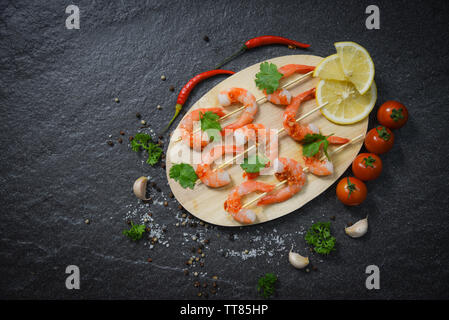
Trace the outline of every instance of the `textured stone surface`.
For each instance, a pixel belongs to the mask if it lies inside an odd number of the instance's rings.
[[[322,298],[356,299],[401,298],[449,298],[448,168],[449,159],[448,28],[449,11],[447,2],[376,1],[381,9],[381,30],[365,30],[365,4],[359,1],[327,1],[255,2],[195,1],[188,5],[163,1],[77,1],[81,11],[81,30],[66,30],[65,1],[2,1],[0,5],[0,158],[1,166],[0,189],[2,221],[0,225],[0,298],[197,298],[198,289],[192,285],[195,280],[212,284],[212,276],[218,275],[218,292],[208,298],[257,298],[256,279],[265,272],[274,272],[280,277],[275,298],[293,299]],[[383,156],[384,168],[381,178],[368,184],[368,200],[359,207],[347,208],[336,199],[334,186],[294,214],[263,225],[241,229],[175,226],[185,220],[170,197],[164,170],[159,166],[149,167],[138,154],[130,151],[126,138],[139,130],[140,123],[134,114],[139,111],[157,133],[171,117],[178,90],[189,77],[212,66],[239,47],[246,39],[263,34],[281,35],[312,44],[308,51],[292,51],[283,46],[270,46],[250,51],[225,66],[236,71],[270,57],[305,52],[325,56],[334,52],[333,42],[352,39],[366,47],[374,58],[379,95],[378,104],[390,99],[399,99],[408,107],[411,116],[407,125],[397,133],[393,151]],[[286,260],[291,244],[304,255],[308,250],[302,235],[312,222],[327,220],[332,216],[337,216],[332,228],[338,242],[337,251],[328,257],[309,255],[318,271],[305,272],[294,270]],[[134,244],[121,234],[128,219],[141,223],[149,211],[153,214],[148,224],[161,239],[152,249],[146,239]],[[131,192],[132,181],[142,175],[150,175],[162,190],[150,192],[155,201],[151,206],[137,202]],[[212,240],[205,247],[204,267],[190,267],[188,277],[183,272],[195,235]],[[353,240],[344,235],[344,226],[370,213],[370,231],[364,238]],[[365,290],[365,267],[371,264],[379,265],[381,272],[381,291]],[[71,264],[79,265],[81,272],[81,289],[69,291],[65,287],[65,267]],[[224,78],[215,78],[201,84],[192,94],[189,106]],[[121,129],[126,132],[123,144],[116,143]],[[113,148],[106,144],[109,139],[115,142]],[[166,198],[169,202],[168,208],[161,205]],[[375,111],[369,122],[375,124]],[[176,89],[174,93],[168,90],[172,84]],[[202,40],[207,34],[211,42]]]

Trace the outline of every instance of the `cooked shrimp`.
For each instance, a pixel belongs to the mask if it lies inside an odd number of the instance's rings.
[[[182,120],[179,127],[181,131],[181,136],[183,141],[189,145],[190,147],[198,150],[203,148],[209,143],[209,139],[206,133],[203,136],[203,132],[199,132],[196,134],[193,133],[194,123],[195,122],[200,120],[200,113],[203,114],[208,111],[216,114],[221,117],[225,115],[223,108],[201,108],[192,111]]]
[[[272,162],[278,155],[278,144],[277,133],[274,133],[267,130],[263,124],[248,124],[234,131],[234,135],[236,143],[240,145],[250,141],[258,143],[264,147],[263,154]],[[244,172],[242,176],[248,178],[249,180],[257,178],[259,175],[259,173],[250,173]],[[269,161],[265,167],[270,167],[270,163]]]
[[[282,105],[288,105],[291,103],[292,95],[288,90],[284,89],[279,89],[274,92],[268,95],[264,89],[264,93],[267,97],[267,100],[275,104]],[[289,64],[281,67],[277,70],[283,75],[281,79],[286,78],[290,76],[295,73],[304,74],[308,72],[312,71],[316,68],[313,66],[302,65],[296,64]]]
[[[269,192],[274,189],[274,185],[272,185],[256,181],[250,180],[244,182],[240,185],[233,188],[224,204],[224,209],[231,214],[231,215],[236,221],[247,224],[254,223],[256,216],[253,211],[246,209],[242,209],[242,197],[250,193],[255,192]]]
[[[304,157],[304,161],[306,166],[312,174],[319,176],[325,176],[332,175],[334,171],[334,168],[332,162],[330,162],[327,158],[323,160],[320,160],[320,158],[316,156],[312,156],[314,157]]]
[[[224,154],[239,152],[243,151],[243,149],[232,145],[224,145],[222,146],[217,146],[211,149],[209,153],[204,156],[202,164],[197,165],[195,170],[198,177],[204,184],[210,187],[216,188],[224,186],[230,183],[231,180],[228,172],[224,171],[223,169],[213,170],[211,168],[212,163],[219,158]]]
[[[320,145],[320,151],[315,156],[309,157],[303,157],[306,166],[312,174],[319,176],[325,176],[332,175],[334,171],[333,163],[326,158],[321,160],[323,153],[322,151],[323,145]],[[327,139],[329,143],[335,145],[339,145],[344,144],[350,141],[349,139],[341,137],[335,136],[328,136]]]
[[[255,96],[247,90],[242,88],[238,88],[234,87],[220,92],[218,96],[219,101],[222,106],[228,106],[234,103],[238,102],[242,103],[245,107],[239,119],[235,122],[223,128],[223,133],[227,129],[234,130],[244,126],[245,125],[251,123],[254,119],[255,114],[257,113],[258,107]]]
[[[275,173],[276,176],[279,181],[287,180],[287,186],[268,194],[258,201],[257,205],[265,205],[269,204],[282,202],[291,198],[295,194],[299,192],[302,188],[306,181],[306,175],[303,171],[302,166],[296,161],[292,159],[286,158],[279,158],[274,161]]]
[[[296,122],[296,114],[301,103],[314,98],[315,96],[315,88],[309,90],[304,92],[293,98],[292,102],[288,105],[283,114],[283,126],[286,132],[294,139],[298,141],[302,141],[307,134],[319,133],[319,129],[315,125],[311,124],[306,125],[302,125]]]
[[[328,136],[327,139],[328,140],[330,144],[336,145],[340,145],[348,143],[351,140],[346,138],[335,136]]]

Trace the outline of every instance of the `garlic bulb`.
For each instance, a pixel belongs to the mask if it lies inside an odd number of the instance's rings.
[[[360,220],[351,226],[346,228],[345,229],[346,234],[353,238],[357,238],[361,237],[366,234],[366,233],[368,229],[368,216],[364,219]]]
[[[293,247],[292,248],[289,253],[289,261],[291,265],[298,269],[302,269],[308,265],[309,263],[309,259],[308,257],[304,257],[299,254],[292,251]]]
[[[142,200],[147,200],[146,197],[146,190],[147,186],[148,178],[144,176],[142,176],[135,181],[133,187],[133,191],[137,198],[141,199]]]

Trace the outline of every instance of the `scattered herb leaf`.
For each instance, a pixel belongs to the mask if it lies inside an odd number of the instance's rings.
[[[388,132],[384,126],[380,126],[376,128],[376,130],[378,133],[379,137],[386,141],[388,141],[389,140],[391,136]]]
[[[328,159],[329,159],[329,154],[328,156],[327,150],[329,145],[329,141],[326,139],[332,135],[332,134],[328,136],[324,136],[320,134],[307,134],[303,140],[303,155],[307,157],[312,157],[317,154],[320,150],[321,146],[322,146],[324,154],[325,154]]]
[[[277,280],[277,276],[275,274],[271,273],[266,273],[263,277],[259,278],[257,288],[258,292],[265,298],[267,298],[274,294],[274,286]]]
[[[129,237],[131,240],[136,241],[142,238],[142,236],[145,231],[145,225],[134,225],[131,221],[131,228],[128,230],[123,230],[123,234]]]
[[[179,163],[181,164],[176,164],[171,167],[169,173],[170,178],[171,178],[177,181],[184,188],[189,188],[193,189],[195,185],[195,183],[198,178],[195,171],[191,165],[189,164],[183,163]]]
[[[277,90],[279,86],[279,80],[282,78],[283,74],[279,72],[276,65],[272,63],[265,62],[260,65],[260,71],[256,75],[255,82],[258,88],[262,90],[266,90],[266,94],[270,94]]]
[[[152,142],[151,138],[148,134],[142,133],[137,133],[131,141],[131,147],[133,151],[138,152],[142,149],[146,150],[148,154],[148,159],[145,161],[150,165],[155,165],[159,160],[162,154],[162,149],[156,144]]]
[[[262,156],[254,154],[244,159],[244,163],[240,165],[243,170],[248,173],[256,173],[260,172],[260,169],[265,167],[269,160],[263,156]]]
[[[335,245],[336,241],[335,237],[332,236],[330,232],[330,222],[317,222],[310,227],[306,234],[305,239],[308,244],[314,247],[315,252],[322,254],[328,254],[335,249]]]

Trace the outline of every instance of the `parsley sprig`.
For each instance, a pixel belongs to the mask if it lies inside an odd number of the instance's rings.
[[[131,228],[128,230],[123,230],[123,234],[129,237],[131,240],[136,241],[142,238],[143,234],[145,231],[145,225],[136,225],[131,222]]]
[[[151,138],[148,134],[142,133],[137,133],[131,141],[131,147],[133,151],[138,152],[142,149],[146,150],[148,154],[148,159],[145,161],[150,165],[155,165],[159,160],[162,154],[162,149],[156,144],[152,142]]]
[[[279,86],[279,80],[282,78],[283,74],[279,72],[276,65],[272,63],[265,62],[260,65],[260,71],[256,75],[255,83],[258,88],[262,90],[266,90],[266,94],[270,94],[277,90]]]
[[[256,173],[260,172],[260,169],[265,167],[269,160],[263,156],[254,154],[244,159],[244,163],[240,164],[241,167],[245,172],[250,173]]]
[[[206,111],[205,113],[200,113],[200,116],[201,130],[204,131],[211,129],[215,129],[220,131],[223,129],[222,128],[218,120],[220,118],[217,114],[210,111]]]
[[[180,185],[184,188],[189,188],[193,189],[195,185],[195,183],[198,178],[198,177],[195,171],[191,165],[189,164],[183,163],[179,163],[181,164],[176,164],[171,167],[169,173],[170,178],[171,178],[179,182]]]
[[[259,278],[257,288],[258,292],[265,298],[267,298],[273,295],[275,289],[274,287],[277,280],[277,276],[275,274],[271,273],[266,273],[263,277]]]
[[[335,245],[336,241],[335,237],[332,236],[330,232],[330,222],[317,222],[310,227],[306,234],[305,239],[308,244],[314,247],[315,252],[322,254],[328,254],[335,249]]]
[[[327,151],[329,144],[329,140],[328,142],[327,138],[333,135],[326,136],[319,134],[307,134],[304,139],[303,142],[303,155],[307,157],[311,157],[315,155],[320,151],[320,147],[322,146],[324,154],[325,154],[329,160],[329,156]]]

